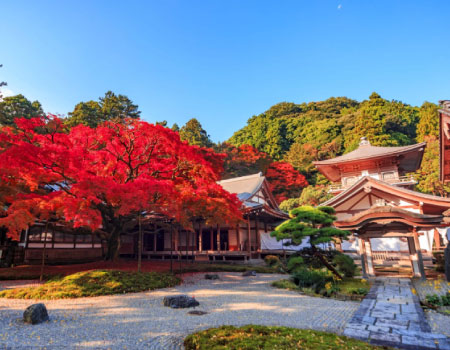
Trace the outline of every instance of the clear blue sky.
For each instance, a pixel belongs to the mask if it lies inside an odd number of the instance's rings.
[[[416,106],[426,100],[434,102],[445,98],[450,99],[450,1],[414,0],[395,1],[343,0],[265,1],[259,0],[111,1],[38,1],[2,0],[0,7],[0,61],[4,66],[0,71],[0,80],[6,80],[12,93],[22,93],[30,99],[40,101],[47,112],[66,114],[79,102],[98,98],[108,90],[128,95],[139,106],[146,121],[164,120],[181,125],[193,116],[199,119],[214,141],[225,141],[253,115],[260,113],[280,101],[305,102],[321,100],[333,96],[346,96],[359,100],[365,99],[375,90],[387,99],[397,99]]]

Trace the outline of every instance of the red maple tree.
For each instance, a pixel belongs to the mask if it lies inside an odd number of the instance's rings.
[[[291,164],[287,162],[280,161],[271,163],[266,173],[266,177],[269,183],[272,192],[276,199],[279,203],[287,199],[300,196],[301,190],[308,185],[308,183],[304,175],[295,170]]]
[[[108,242],[107,258],[112,259],[116,257],[120,244],[120,235],[136,222],[137,216],[144,212],[155,212],[176,220],[185,227],[190,227],[192,218],[203,217],[208,223],[235,222],[241,218],[240,203],[236,196],[225,191],[216,183],[222,170],[223,155],[216,154],[212,150],[189,145],[180,140],[178,133],[162,126],[136,120],[128,120],[124,122],[105,122],[94,129],[81,125],[65,131],[61,120],[53,115],[34,119],[16,119],[16,128],[4,127],[0,132],[0,188],[20,187],[21,191],[5,191],[0,197],[9,204],[0,224],[7,227],[10,237],[18,240],[18,233],[38,220],[45,220],[56,217],[75,227],[85,227],[103,236]]]

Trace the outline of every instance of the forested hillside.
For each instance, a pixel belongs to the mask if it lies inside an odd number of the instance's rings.
[[[306,176],[310,186],[303,190],[301,197],[283,204],[286,209],[299,204],[311,203],[316,204],[328,197],[325,187],[327,183],[326,179],[317,173],[312,163],[313,161],[331,158],[354,150],[363,136],[367,137],[373,146],[400,146],[427,141],[427,146],[421,169],[415,174],[418,181],[417,190],[438,195],[447,196],[449,188],[440,184],[438,180],[439,156],[438,139],[438,105],[426,101],[421,107],[408,105],[399,101],[384,99],[375,92],[368,99],[360,102],[343,97],[331,98],[324,101],[298,104],[285,102],[274,105],[268,111],[250,118],[246,126],[235,133],[227,142],[235,146],[250,145],[270,155],[273,159],[285,161]]]
[[[358,145],[360,138],[366,136],[374,146],[401,146],[426,141],[427,145],[421,168],[415,175],[419,182],[416,190],[446,197],[450,191],[450,187],[442,185],[438,180],[439,161],[438,122],[438,105],[426,102],[421,106],[413,106],[394,100],[386,100],[374,92],[368,99],[360,102],[344,97],[330,98],[324,101],[297,104],[288,102],[283,102],[275,105],[265,112],[250,118],[246,126],[239,130],[226,142],[219,144],[214,144],[198,120],[192,117],[184,126],[173,125],[172,129],[179,132],[181,138],[190,144],[202,147],[213,148],[216,152],[224,154],[224,170],[221,178],[227,178],[252,174],[261,171],[265,174],[271,184],[275,196],[286,210],[301,204],[309,204],[316,205],[330,197],[327,190],[328,181],[315,170],[312,161],[331,158],[354,150]],[[108,91],[103,98],[78,103],[65,120],[65,125],[69,128],[81,124],[94,127],[106,120],[130,118],[141,118],[139,108],[129,97]],[[41,106],[38,101],[31,102],[21,95],[0,99],[0,125],[11,125],[18,116],[30,118],[43,113]],[[162,121],[157,124],[168,127],[167,121]]]

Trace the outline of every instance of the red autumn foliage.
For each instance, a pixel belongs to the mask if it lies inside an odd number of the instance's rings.
[[[306,179],[301,173],[294,169],[290,163],[286,162],[274,162],[268,154],[260,151],[249,145],[243,145],[236,147],[230,144],[224,143],[219,146],[219,150],[227,155],[225,159],[223,178],[229,178],[239,176],[243,176],[260,172],[264,173],[271,187],[273,193],[278,202],[280,202],[288,198],[299,197],[302,189],[309,185]]]
[[[137,120],[128,120],[124,122],[105,122],[94,129],[81,125],[65,131],[60,119],[54,116],[32,119],[17,119],[15,128],[4,127],[0,132],[0,164],[1,188],[21,187],[24,191],[7,191],[1,199],[10,204],[0,224],[7,227],[10,237],[18,240],[18,233],[38,220],[45,220],[51,217],[63,220],[75,227],[86,227],[103,235],[109,242],[108,258],[113,258],[118,250],[120,234],[131,225],[136,225],[136,216],[143,212],[155,212],[176,220],[184,226],[189,227],[192,218],[202,216],[208,223],[235,222],[241,218],[240,203],[236,196],[225,191],[216,183],[222,170],[223,155],[216,154],[212,150],[189,145],[181,141],[178,134],[167,128]]]
[[[300,195],[302,187],[303,188],[309,185],[305,177],[296,170],[293,167],[290,163],[279,161],[281,162],[273,162],[267,170],[266,177],[269,183],[272,192],[276,199],[279,203],[287,199],[297,197]]]
[[[265,173],[272,160],[268,154],[259,151],[251,145],[243,145],[236,147],[228,143],[224,143],[219,146],[219,151],[226,154],[224,165],[224,172],[223,176],[224,179],[252,174],[259,172]]]

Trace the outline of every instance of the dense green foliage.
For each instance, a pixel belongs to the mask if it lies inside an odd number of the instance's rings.
[[[358,350],[381,349],[381,347],[377,347],[361,341],[330,333],[318,331],[275,326],[268,326],[248,325],[243,327],[225,326],[205,330],[190,335],[186,338],[184,343],[186,350],[277,350],[295,349],[310,350]]]
[[[437,105],[429,102],[424,102],[422,106],[411,106],[400,101],[383,99],[380,95],[374,93],[366,100],[359,102],[344,97],[330,98],[324,101],[298,104],[285,102],[273,106],[264,113],[251,117],[245,127],[235,132],[228,142],[236,146],[250,145],[261,151],[268,153],[275,160],[282,159],[293,165],[293,167],[303,173],[311,186],[303,190],[301,195],[282,204],[283,210],[289,210],[301,205],[316,205],[328,199],[325,188],[329,183],[318,175],[312,162],[331,158],[355,150],[361,137],[367,137],[373,146],[401,146],[424,141],[430,142],[430,136],[437,137],[439,125]],[[427,148],[422,165],[419,184],[416,189],[423,192],[447,196],[449,189],[440,185],[436,180],[438,175],[438,158],[436,154],[436,144],[431,142]]]
[[[342,273],[345,277],[354,277],[356,273],[357,267],[354,261],[350,256],[342,254],[339,254],[335,256],[333,260],[333,264],[337,266],[338,271]]]
[[[64,277],[56,278],[52,279],[40,286],[7,290],[0,292],[0,298],[35,299],[39,299],[43,300],[87,297],[138,292],[175,286],[180,282],[179,278],[167,273],[149,272],[139,273],[109,270],[91,270],[77,273]]]
[[[134,104],[127,96],[121,94],[117,95],[111,91],[106,92],[104,97],[100,97],[98,101],[81,102],[76,105],[73,111],[69,113],[69,117],[66,119],[65,124],[70,127],[71,127],[81,124],[94,128],[101,123],[107,120],[123,120],[127,118],[138,119],[141,113],[138,109],[138,106]]]
[[[191,145],[195,145],[203,147],[212,147],[213,143],[210,139],[209,135],[207,133],[203,128],[200,122],[196,119],[192,117],[185,125],[179,129],[179,132],[181,140],[186,141]]]
[[[21,94],[13,96],[5,97],[0,101],[0,126],[10,126],[14,124],[14,119],[22,117],[29,119],[35,117],[40,116],[44,114],[41,104],[37,101],[31,102],[26,97]]]

